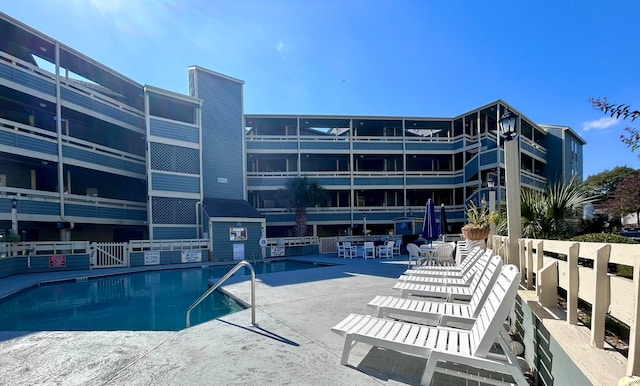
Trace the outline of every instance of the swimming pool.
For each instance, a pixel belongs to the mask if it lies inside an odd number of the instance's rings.
[[[134,330],[176,331],[184,328],[186,310],[208,287],[208,279],[223,277],[233,266],[152,271],[51,284],[44,284],[30,288],[0,301],[0,331],[24,331],[79,330],[91,331]],[[231,298],[216,291],[191,312],[191,326],[243,309],[243,307]],[[253,265],[257,276],[267,273],[287,271],[317,267],[313,264],[291,261],[280,261]],[[249,269],[237,271],[236,275],[249,275]]]

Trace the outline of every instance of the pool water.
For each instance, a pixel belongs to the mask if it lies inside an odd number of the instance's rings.
[[[43,285],[31,288],[0,301],[0,331],[35,331],[68,330],[103,331],[116,330],[135,330],[175,331],[185,328],[186,309],[209,287],[208,280],[223,277],[233,266],[197,269],[185,269],[153,271],[112,276],[86,280]],[[241,305],[219,291],[215,291],[190,313],[191,326],[244,309]],[[253,265],[256,275],[316,267],[312,264],[286,261]],[[236,275],[249,275],[249,269],[237,271]]]

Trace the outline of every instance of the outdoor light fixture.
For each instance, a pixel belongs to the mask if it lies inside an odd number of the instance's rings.
[[[505,141],[512,140],[517,134],[516,123],[517,119],[517,115],[512,112],[507,108],[500,120],[500,133]]]
[[[492,191],[493,191],[495,186],[495,182],[492,177],[487,180],[487,185],[491,192]]]

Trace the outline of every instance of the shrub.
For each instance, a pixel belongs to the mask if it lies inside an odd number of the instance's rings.
[[[615,234],[607,233],[591,233],[578,236],[572,238],[571,241],[584,242],[593,242],[610,243],[633,244],[638,243],[633,239]]]

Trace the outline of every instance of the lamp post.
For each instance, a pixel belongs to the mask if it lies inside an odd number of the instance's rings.
[[[496,212],[496,199],[495,182],[492,177],[487,180],[487,185],[489,189],[489,208],[490,214]],[[496,224],[492,222],[490,224],[489,247],[492,248],[492,236],[495,236]]]
[[[17,208],[17,200],[14,196],[11,201],[11,232],[17,235],[18,235],[18,229]]]
[[[522,236],[521,221],[520,182],[520,163],[517,122],[519,118],[507,108],[500,120],[500,133],[504,142],[506,190],[508,231],[507,259],[508,263],[513,264],[519,267],[519,254],[518,239]]]

